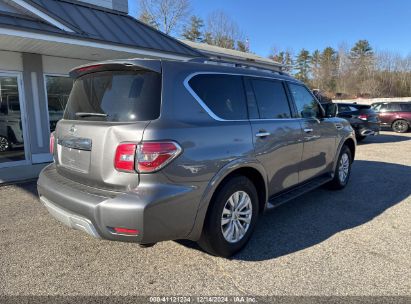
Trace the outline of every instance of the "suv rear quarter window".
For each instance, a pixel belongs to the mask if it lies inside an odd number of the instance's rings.
[[[403,103],[405,104],[401,104],[401,110],[407,112],[411,112],[411,103]]]
[[[246,101],[242,77],[234,75],[214,74],[200,74],[191,78],[188,83],[191,88],[198,97],[206,106],[210,110],[219,118],[227,120],[245,120],[248,118]]]

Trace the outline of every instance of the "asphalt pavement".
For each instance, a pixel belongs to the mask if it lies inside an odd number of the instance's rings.
[[[331,191],[321,188],[292,201],[261,217],[252,240],[243,251],[230,260],[211,256],[201,251],[195,243],[184,241],[167,241],[145,249],[133,244],[107,241],[95,239],[80,231],[71,230],[54,220],[46,211],[37,198],[35,183],[27,183],[0,187],[0,295],[234,295],[358,295],[389,296],[394,295],[411,296],[411,133],[400,135],[383,131],[380,136],[369,138],[359,145],[349,185],[342,191]]]

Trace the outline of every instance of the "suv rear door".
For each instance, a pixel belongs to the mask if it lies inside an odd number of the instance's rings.
[[[382,124],[387,124],[391,125],[395,118],[397,113],[394,112],[396,111],[400,111],[400,108],[398,104],[383,103],[379,106],[377,106],[378,115],[380,120]]]
[[[308,89],[304,85],[288,82],[288,87],[296,108],[296,114],[300,121],[303,132],[303,139],[304,143],[302,160],[300,165],[299,178],[299,182],[303,182],[309,179],[331,171],[333,162],[335,157],[336,149],[337,131],[335,123],[324,117],[323,116],[321,107],[316,99]]]
[[[269,195],[271,196],[285,189],[298,184],[298,173],[303,150],[301,127],[299,120],[292,118],[292,112],[283,81],[278,80],[247,77],[245,81],[248,100],[250,121],[252,126],[252,132],[254,136],[254,144],[256,157],[263,165],[268,175],[269,183]]]
[[[55,158],[57,170],[59,174],[82,184],[108,190],[120,191],[137,186],[139,181],[138,173],[119,172],[114,166],[115,153],[119,143],[137,143],[142,140],[143,132],[150,121],[159,117],[161,100],[161,73],[142,69],[138,70],[100,70],[92,71],[79,77],[74,83],[63,118],[57,125],[55,136]]]

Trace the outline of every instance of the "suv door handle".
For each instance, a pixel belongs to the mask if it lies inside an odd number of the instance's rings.
[[[305,133],[309,133],[313,132],[313,129],[311,128],[305,128],[304,131]]]
[[[264,131],[260,131],[254,136],[259,137],[266,137],[270,135],[271,135],[271,133]]]
[[[335,124],[336,129],[339,130],[343,129],[345,127],[341,124]]]

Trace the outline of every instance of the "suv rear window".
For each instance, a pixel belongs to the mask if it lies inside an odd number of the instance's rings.
[[[190,87],[201,100],[214,114],[220,118],[228,120],[242,120],[247,119],[247,112],[245,94],[243,84],[242,76],[211,74],[201,74],[193,77],[189,82]]]
[[[161,75],[155,72],[143,71],[104,71],[85,75],[77,79],[74,83],[63,118],[70,120],[86,120],[116,122],[127,122],[153,120],[159,117],[161,101]]]

